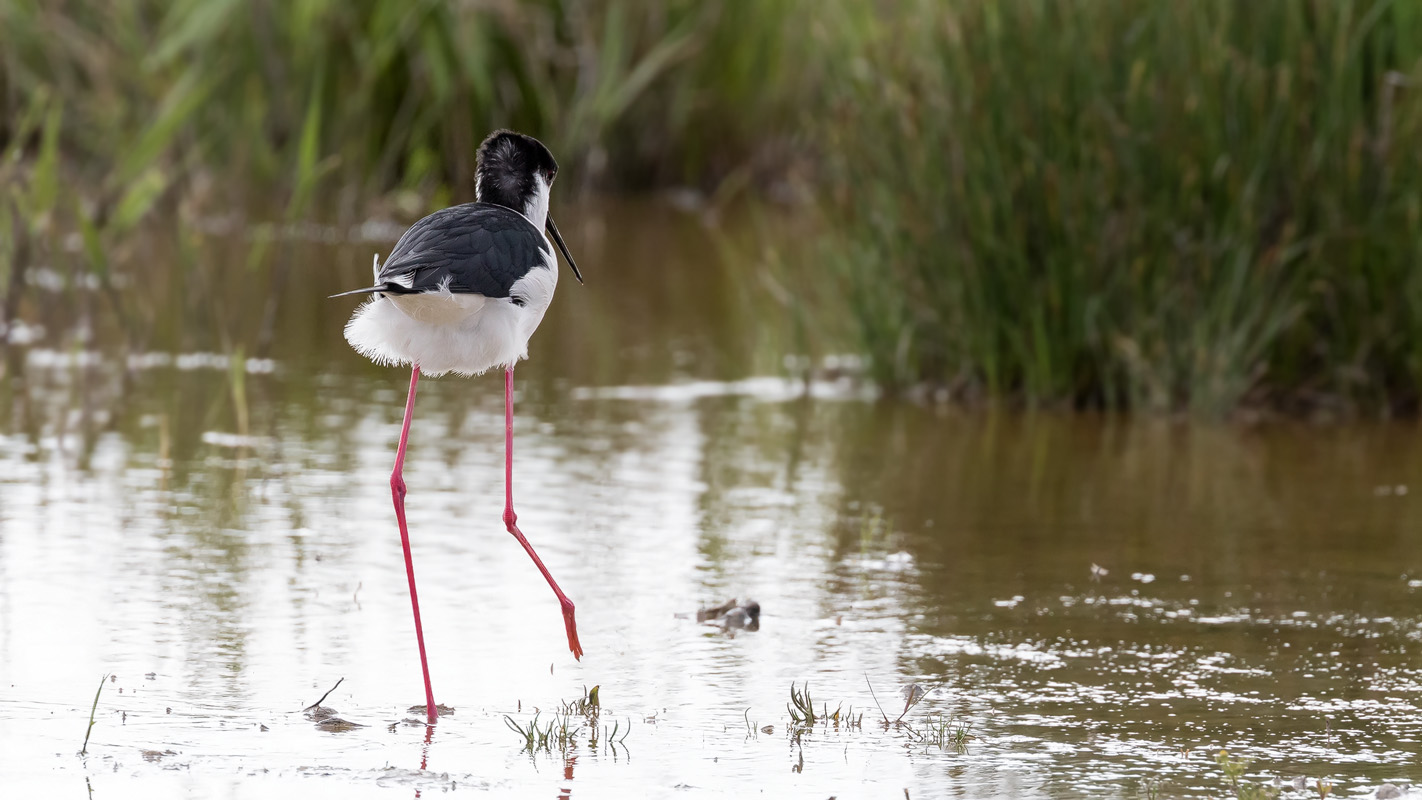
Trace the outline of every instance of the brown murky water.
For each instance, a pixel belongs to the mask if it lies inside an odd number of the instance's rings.
[[[220,270],[214,301],[159,266],[124,287],[166,308],[142,350],[121,354],[93,292],[62,290],[40,272],[22,341],[7,348],[0,400],[0,785],[15,796],[172,797],[401,797],[453,790],[570,797],[695,796],[900,797],[1103,797],[1232,795],[1215,754],[1248,760],[1247,783],[1330,782],[1337,797],[1421,779],[1422,437],[1414,424],[1238,428],[1065,416],[967,413],[882,400],[831,371],[808,382],[782,368],[798,337],[792,315],[767,299],[751,237],[655,207],[614,205],[560,214],[590,284],[565,283],[519,374],[516,491],[521,523],[577,605],[586,657],[578,664],[566,653],[555,599],[501,524],[501,382],[495,377],[422,383],[407,471],[411,528],[437,699],[458,709],[432,729],[403,722],[423,694],[387,481],[407,376],[363,363],[339,337],[352,301],[321,298],[360,282],[386,234],[335,230],[280,241],[293,263],[270,354],[231,361],[237,342],[251,342],[267,287],[244,285],[245,237],[213,234],[200,242]],[[525,724],[595,685],[620,744],[584,725],[570,746],[527,752],[504,718]],[[761,630],[735,634],[676,615],[733,597],[759,600]],[[808,681],[816,706],[852,708],[860,724],[791,725],[788,688]],[[881,725],[866,680],[893,718],[905,683],[933,688],[899,727]],[[341,677],[326,705],[361,728],[324,731],[300,713]],[[98,676],[108,672],[86,758],[78,756]]]

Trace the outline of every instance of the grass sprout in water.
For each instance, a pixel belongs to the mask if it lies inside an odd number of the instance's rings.
[[[1220,750],[1215,759],[1238,800],[1265,800],[1278,797],[1280,791],[1272,787],[1250,783],[1242,779],[1251,763],[1249,759],[1231,757],[1227,750]],[[1326,796],[1326,791],[1321,789],[1321,795]]]
[[[101,695],[104,682],[110,677],[107,673],[102,676],[91,708],[91,713],[83,744],[79,755],[87,755],[87,746],[92,730],[96,723],[95,716],[98,702]]]
[[[970,723],[958,715],[936,712],[926,716],[921,731],[903,719],[938,686],[926,688],[917,682],[905,686],[901,693],[904,699],[904,706],[897,718],[890,720],[878,701],[871,682],[866,674],[866,683],[882,717],[882,727],[886,730],[893,729],[902,731],[915,741],[935,745],[942,749],[952,748],[961,752],[973,737],[969,734]]]
[[[813,701],[808,688],[808,680],[799,691],[793,682],[790,687],[790,702],[786,706],[793,724],[807,726],[813,726],[817,718],[813,705]]]
[[[746,739],[759,738],[760,732],[769,735],[774,733],[774,725],[760,726],[758,721],[752,722],[749,718],[750,706],[744,710],[743,715],[746,731]]]
[[[921,732],[902,722],[902,727],[910,736],[923,743],[935,745],[940,749],[954,749],[960,752],[965,749],[969,740],[973,738],[969,733],[969,723],[957,715],[938,713],[934,713],[925,718]]]
[[[862,712],[857,719],[853,713],[853,706],[845,709],[843,703],[838,704],[834,712],[829,712],[827,703],[824,703],[818,713],[814,708],[807,681],[798,690],[792,681],[790,688],[790,702],[787,706],[792,725],[807,728],[813,727],[817,722],[838,727],[843,724],[850,728],[857,727],[862,719]]]
[[[562,702],[549,720],[540,722],[541,712],[536,711],[528,722],[521,722],[508,715],[503,716],[506,726],[523,740],[523,749],[531,753],[541,752],[564,755],[577,746],[580,735],[587,730],[587,746],[595,752],[600,746],[614,750],[620,746],[625,750],[624,741],[630,733],[630,718],[625,725],[620,721],[614,720],[611,726],[600,723],[601,706],[599,696],[599,685],[585,691],[581,698]]]
[[[1249,759],[1232,757],[1227,750],[1222,749],[1217,754],[1215,759],[1237,800],[1272,800],[1281,796],[1280,783],[1276,777],[1274,786],[1247,782],[1244,777],[1251,763]],[[1332,781],[1321,778],[1315,781],[1314,787],[1320,800],[1330,796],[1333,788]],[[1306,781],[1299,777],[1294,784],[1296,789],[1302,791]],[[1155,796],[1159,796],[1159,785],[1158,780],[1153,787]]]
[[[590,690],[584,689],[584,694],[581,698],[562,703],[560,713],[569,716],[582,716],[593,722],[600,713],[601,709],[599,698],[600,686],[596,685]]]
[[[544,724],[539,723],[540,713],[536,712],[531,720],[525,725],[518,722],[510,716],[505,715],[506,725],[524,739],[524,749],[533,752],[542,751],[552,753],[555,749],[560,753],[565,753],[573,746],[575,738],[582,729],[582,723],[574,723],[569,716],[559,713],[553,714],[553,719]]]

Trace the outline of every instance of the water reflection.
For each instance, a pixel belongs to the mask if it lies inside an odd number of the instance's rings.
[[[751,782],[773,794],[880,795],[991,797],[1136,796],[1144,780],[1161,779],[1171,795],[1218,795],[1223,785],[1216,750],[1255,760],[1250,778],[1332,777],[1343,791],[1414,777],[1422,573],[1416,492],[1422,449],[1413,425],[1202,427],[1162,421],[960,412],[878,400],[851,381],[773,377],[785,331],[747,296],[756,265],[718,259],[725,236],[671,216],[651,240],[620,244],[581,230],[590,283],[560,294],[519,377],[520,521],[578,606],[588,654],[581,665],[566,656],[556,604],[501,524],[502,398],[497,379],[430,381],[411,432],[409,512],[437,696],[459,709],[433,729],[401,722],[422,694],[387,483],[406,376],[366,365],[339,340],[347,308],[320,302],[282,304],[270,361],[212,356],[196,314],[173,326],[170,350],[65,341],[62,313],[43,315],[49,338],[5,350],[0,414],[0,780],[21,792],[91,781],[96,796],[255,796],[266,791],[354,797],[394,785],[415,794],[465,787],[582,797],[628,797],[680,787],[732,795]],[[633,727],[622,751],[582,738],[567,752],[524,752],[502,718],[527,719],[600,684],[606,722]],[[908,719],[922,737],[929,714],[955,715],[973,736],[961,752],[880,724],[867,681],[885,698],[910,680],[937,687]],[[865,713],[863,726],[790,726],[786,688],[808,680],[818,701]],[[294,270],[290,295],[317,298],[368,263],[355,246],[310,245],[313,263],[348,263],[349,276]],[[763,607],[760,630],[736,634],[694,621],[695,610],[753,596]],[[329,703],[366,728],[321,733],[297,711],[343,676]],[[103,697],[87,763],[72,760],[95,675],[118,674]]]

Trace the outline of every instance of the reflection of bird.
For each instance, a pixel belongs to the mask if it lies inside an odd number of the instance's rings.
[[[549,191],[558,167],[548,148],[534,138],[508,131],[495,131],[480,146],[477,157],[476,202],[443,209],[420,220],[404,233],[382,267],[376,258],[374,286],[337,295],[370,294],[372,298],[357,310],[345,328],[346,338],[356,350],[380,364],[411,365],[412,371],[400,440],[390,483],[402,542],[425,683],[429,721],[438,717],[429,677],[404,510],[406,490],[402,470],[417,384],[421,373],[474,375],[499,366],[505,370],[506,502],[503,518],[508,530],[526,550],[561,602],[569,646],[576,659],[582,654],[576,630],[573,606],[518,528],[512,502],[513,370],[516,362],[527,355],[527,344],[550,304],[557,282],[556,255],[543,232],[550,234],[580,283],[582,279],[549,212]]]

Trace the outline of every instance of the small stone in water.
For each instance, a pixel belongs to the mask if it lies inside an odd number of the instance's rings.
[[[349,721],[333,716],[315,723],[319,729],[332,732],[343,732],[367,726]]]

